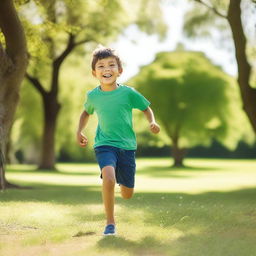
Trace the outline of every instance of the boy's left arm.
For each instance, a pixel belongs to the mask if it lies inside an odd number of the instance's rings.
[[[143,111],[144,114],[148,121],[149,121],[151,133],[152,132],[156,134],[160,132],[160,126],[156,123],[153,111],[152,110],[149,106],[147,109]]]

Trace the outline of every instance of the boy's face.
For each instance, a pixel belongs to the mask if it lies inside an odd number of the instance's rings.
[[[101,59],[97,61],[95,66],[95,70],[92,71],[93,76],[94,76],[100,81],[101,85],[105,85],[110,86],[116,84],[117,77],[122,73],[122,68],[119,67],[117,61],[115,57],[109,57],[107,58]]]

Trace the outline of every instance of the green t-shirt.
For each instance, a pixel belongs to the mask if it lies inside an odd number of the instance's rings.
[[[148,100],[133,88],[123,85],[119,85],[116,90],[110,91],[102,91],[99,86],[92,90],[87,93],[87,100],[84,106],[85,110],[88,114],[92,114],[96,111],[98,118],[98,125],[96,133],[95,142],[94,147],[105,145],[109,145],[128,150],[135,150],[137,147],[135,134],[133,130],[132,117],[132,109],[135,108],[141,110],[141,111],[146,110],[150,103]]]

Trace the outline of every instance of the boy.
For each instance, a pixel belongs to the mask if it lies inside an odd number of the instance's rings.
[[[116,80],[121,74],[123,70],[121,62],[119,58],[112,49],[101,46],[93,52],[92,69],[92,74],[99,80],[100,85],[87,93],[87,100],[84,106],[84,110],[81,115],[77,132],[77,140],[81,147],[85,147],[89,141],[82,131],[86,126],[90,115],[95,111],[98,117],[98,125],[96,133],[94,148],[97,160],[101,170],[101,177],[103,180],[102,195],[106,216],[106,226],[103,235],[115,235],[114,202],[114,189],[116,181],[120,186],[121,194],[124,199],[128,199],[132,197],[134,191],[135,161],[136,139],[132,126],[132,109],[135,108],[142,110],[149,123],[149,128],[153,133],[157,133],[161,130],[159,126],[155,121],[153,111],[149,108],[150,103],[142,95],[132,88],[124,85],[118,84]]]

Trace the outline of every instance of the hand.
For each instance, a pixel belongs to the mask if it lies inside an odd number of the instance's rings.
[[[77,140],[78,144],[82,147],[84,147],[88,144],[88,140],[86,136],[82,133],[81,132],[77,132]]]
[[[160,127],[156,122],[152,122],[151,124],[150,122],[150,128],[151,132],[156,134],[160,132]]]

